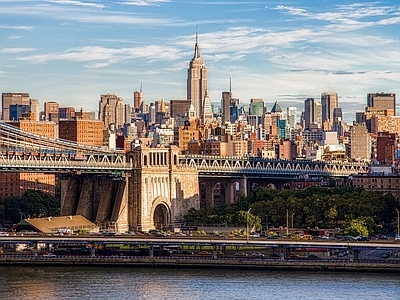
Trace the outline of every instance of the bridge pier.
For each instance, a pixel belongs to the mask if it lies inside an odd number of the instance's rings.
[[[61,179],[61,215],[81,215],[98,225],[101,229],[118,232],[122,232],[128,230],[127,206],[128,200],[128,194],[127,192],[129,179],[125,178],[112,178],[105,176],[83,175]]]

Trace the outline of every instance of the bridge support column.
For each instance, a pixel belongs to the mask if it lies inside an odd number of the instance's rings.
[[[206,208],[209,208],[214,206],[214,185],[211,179],[208,179],[206,185],[205,184],[206,198]]]
[[[244,176],[239,180],[239,195],[247,196],[247,190],[248,192],[247,185],[247,178],[248,177]]]

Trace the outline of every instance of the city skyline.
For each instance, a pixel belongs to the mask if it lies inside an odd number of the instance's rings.
[[[285,111],[287,106],[296,106],[298,113],[304,110],[304,100],[312,97],[319,101],[322,92],[337,92],[345,121],[355,120],[355,111],[365,111],[368,93],[387,92],[399,94],[400,68],[399,51],[400,42],[396,34],[396,27],[400,22],[400,7],[391,1],[369,2],[338,1],[334,4],[322,2],[292,1],[269,2],[263,1],[220,2],[159,0],[125,1],[86,1],[64,0],[31,1],[27,0],[15,1],[0,0],[0,37],[3,42],[0,48],[0,92],[28,92],[32,98],[39,99],[42,108],[44,102],[57,101],[61,107],[71,106],[97,112],[100,94],[114,93],[123,98],[125,103],[133,104],[133,92],[143,84],[143,100],[148,103],[158,100],[186,99],[187,70],[194,51],[196,29],[198,25],[198,39],[201,56],[207,66],[210,103],[220,103],[223,91],[229,91],[231,75],[233,96],[240,99],[240,105],[249,103],[251,98],[263,98],[269,111],[277,100]]]

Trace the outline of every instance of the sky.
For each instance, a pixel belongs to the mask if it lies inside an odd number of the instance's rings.
[[[78,110],[97,111],[101,94],[115,93],[133,106],[133,92],[143,87],[143,100],[148,104],[157,100],[186,99],[187,68],[193,56],[197,28],[201,56],[207,67],[210,102],[219,104],[223,91],[228,91],[231,76],[233,96],[240,99],[240,104],[249,103],[251,98],[263,98],[269,111],[276,100],[285,111],[287,106],[296,106],[299,114],[304,108],[304,100],[309,97],[320,99],[321,92],[337,92],[345,121],[355,120],[355,111],[365,111],[367,93],[383,92],[400,93],[400,1],[330,1],[326,0],[274,1],[246,1],[124,0],[116,1],[94,0],[0,0],[0,93],[28,92],[31,98],[39,100],[42,109],[46,101],[58,101],[61,107],[73,106]]]

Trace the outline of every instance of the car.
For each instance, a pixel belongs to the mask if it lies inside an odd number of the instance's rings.
[[[387,259],[385,258],[390,258],[390,252],[387,252],[383,253],[379,256],[382,258]]]
[[[193,251],[187,250],[183,250],[182,249],[181,254],[189,255],[193,255],[195,253]]]
[[[274,258],[280,258],[281,257],[280,254],[276,253],[273,253],[269,255],[269,257]]]
[[[252,252],[252,257],[259,258],[263,258],[265,255],[262,253],[258,252],[254,252],[253,254]]]
[[[381,235],[377,238],[380,240],[389,240],[390,238],[388,236],[384,235]]]
[[[290,253],[289,257],[292,258],[299,258],[300,256],[296,253]]]
[[[395,241],[400,241],[400,235],[396,235],[395,237]]]
[[[128,235],[134,235],[136,234],[132,231],[125,231],[125,233],[123,234]]]
[[[369,241],[368,237],[364,236],[358,236],[354,239],[357,241]]]
[[[212,255],[212,253],[208,251],[203,251],[199,252],[199,255]]]
[[[319,259],[320,257],[318,255],[314,254],[309,254],[308,257],[310,259]]]
[[[327,236],[321,235],[316,238],[327,240],[329,240],[329,237]]]
[[[337,254],[337,257],[344,257],[348,255],[349,255],[349,251],[347,249],[346,251],[342,251]]]
[[[242,252],[239,252],[235,253],[235,256],[243,257],[247,257],[249,255],[246,253]]]
[[[5,232],[0,232],[0,236],[9,236],[9,233]]]
[[[56,255],[52,253],[45,253],[47,254],[43,254],[43,257],[49,258],[53,258],[57,256]]]

